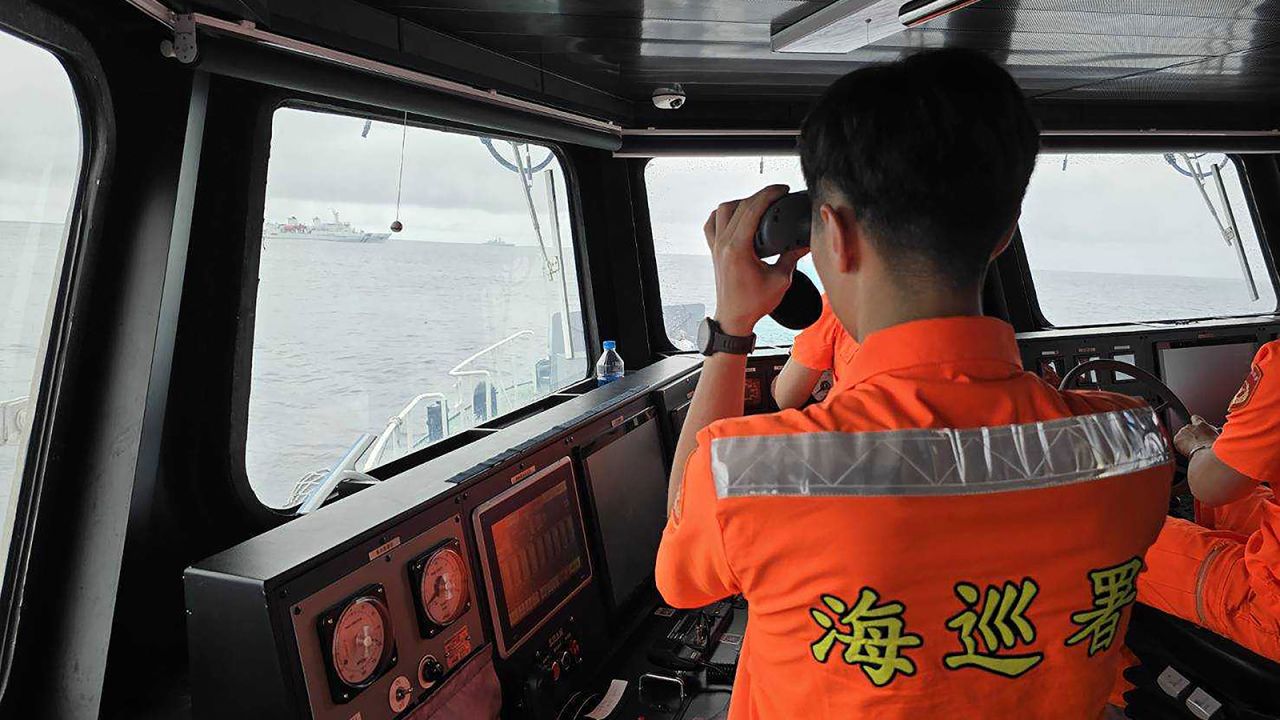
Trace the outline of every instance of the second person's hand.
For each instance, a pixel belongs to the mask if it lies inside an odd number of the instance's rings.
[[[1184,426],[1175,434],[1174,445],[1181,454],[1188,457],[1196,450],[1202,447],[1212,445],[1219,435],[1219,430],[1199,416],[1192,416],[1192,422]]]
[[[712,212],[704,226],[704,233],[712,256],[716,287],[716,307],[715,318],[726,333],[743,336],[751,334],[757,322],[776,307],[789,287],[796,263],[808,252],[807,248],[795,250],[782,256],[771,266],[756,257],[753,241],[759,223],[769,205],[789,191],[786,185],[770,185],[746,199],[723,203]]]

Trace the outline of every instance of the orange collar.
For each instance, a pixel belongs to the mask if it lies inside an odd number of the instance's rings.
[[[1012,326],[996,318],[976,316],[960,316],[917,320],[895,325],[875,332],[865,338],[849,366],[846,385],[858,384],[873,376],[889,371],[924,365],[937,365],[969,361],[993,361],[1006,363],[1021,370],[1021,359]]]

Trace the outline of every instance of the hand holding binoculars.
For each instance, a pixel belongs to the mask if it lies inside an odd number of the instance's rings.
[[[755,234],[754,245],[756,255],[761,258],[773,257],[809,245],[812,210],[808,191],[800,191],[787,194],[777,200],[766,209]],[[801,272],[795,271],[792,275],[792,282],[779,304],[769,315],[783,327],[795,330],[801,330],[813,324],[820,317],[822,310],[821,294],[811,279]]]

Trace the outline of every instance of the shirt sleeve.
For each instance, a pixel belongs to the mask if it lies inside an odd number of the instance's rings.
[[[1223,432],[1214,445],[1215,455],[1234,470],[1258,481],[1275,482],[1280,479],[1280,415],[1280,364],[1274,343],[1267,343],[1256,355],[1249,373],[1231,403]]]
[[[655,578],[659,592],[669,605],[680,608],[701,607],[739,592],[737,582],[728,564],[716,510],[717,500],[710,460],[711,434],[705,429],[699,433],[697,447],[687,462],[677,507],[670,515],[658,551]]]
[[[835,352],[835,334],[831,331],[833,323],[838,324],[829,302],[824,294],[822,314],[814,324],[800,332],[793,341],[791,356],[798,363],[812,370],[824,371],[833,369]]]

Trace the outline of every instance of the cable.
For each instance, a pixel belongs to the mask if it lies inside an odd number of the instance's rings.
[[[397,186],[397,196],[396,203],[395,218],[391,226],[392,232],[400,232],[403,228],[403,224],[400,219],[400,213],[403,182],[403,174],[405,154],[405,144],[407,133],[407,111],[403,114],[402,135],[402,142],[400,153],[399,172]]]

